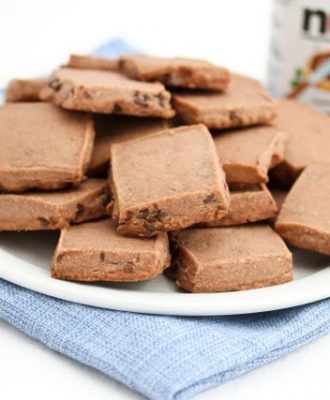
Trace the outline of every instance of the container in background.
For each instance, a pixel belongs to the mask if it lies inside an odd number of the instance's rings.
[[[272,34],[268,72],[268,88],[273,97],[282,97],[295,98],[303,102],[313,105],[319,109],[330,113],[330,0],[275,0],[274,4],[272,24]]]

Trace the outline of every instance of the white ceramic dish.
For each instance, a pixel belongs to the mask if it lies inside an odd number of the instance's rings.
[[[289,283],[265,288],[235,292],[204,294],[190,294],[177,291],[174,284],[165,277],[161,276],[151,281],[134,284],[96,284],[76,283],[52,279],[49,273],[49,264],[56,245],[58,234],[54,232],[32,232],[28,233],[0,233],[0,277],[24,287],[58,298],[84,304],[112,309],[153,314],[198,316],[240,314],[259,312],[281,309],[313,302],[330,296],[330,257],[298,250],[294,250],[294,268],[295,280]]]

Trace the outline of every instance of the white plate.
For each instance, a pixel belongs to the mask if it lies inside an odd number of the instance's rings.
[[[58,237],[57,232],[31,232],[29,233],[0,233],[0,277],[24,287],[55,297],[79,303],[112,309],[144,313],[174,315],[221,315],[250,313],[281,309],[308,303],[325,298],[330,297],[330,258],[312,253],[298,250],[294,251],[294,267],[295,280],[289,283],[265,288],[234,292],[203,294],[190,294],[177,291],[174,284],[165,277],[161,276],[151,281],[132,284],[98,284],[76,283],[52,279],[49,273],[49,265]]]

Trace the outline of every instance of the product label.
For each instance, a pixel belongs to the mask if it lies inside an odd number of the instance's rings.
[[[274,4],[272,27],[272,37],[268,75],[268,85],[270,93],[276,97],[285,97],[294,98],[313,105],[322,110],[330,113],[330,0],[277,0]]]

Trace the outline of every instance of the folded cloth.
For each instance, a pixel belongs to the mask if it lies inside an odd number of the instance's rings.
[[[0,319],[5,320],[25,333],[55,350],[96,369],[119,381],[148,398],[158,400],[185,399],[199,392],[215,386],[284,355],[297,348],[315,339],[330,330],[330,299],[299,307],[273,312],[236,316],[204,317],[177,317],[155,316],[108,310],[81,305],[49,297],[18,286],[0,279]],[[122,53],[124,44],[116,40],[114,47],[109,44],[101,47],[97,54],[113,56]]]
[[[132,54],[137,53],[142,54],[141,50],[140,52],[136,47],[133,47],[128,43],[120,38],[116,38],[103,44],[96,49],[91,53],[93,56],[118,57],[125,54]]]
[[[0,317],[27,334],[55,350],[94,368],[121,382],[148,398],[157,400],[184,399],[203,390],[213,387],[250,370],[282,356],[323,334],[330,329],[330,299],[304,306],[281,311],[237,316],[207,317],[177,317],[155,316],[108,310],[81,305],[52,298],[20,287],[0,279]]]

